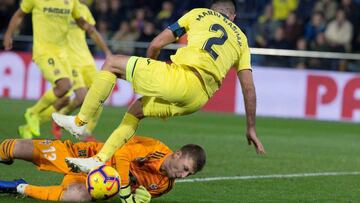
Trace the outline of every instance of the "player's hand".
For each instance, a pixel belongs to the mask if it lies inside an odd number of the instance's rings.
[[[248,142],[249,145],[253,144],[255,147],[257,153],[260,154],[264,154],[266,153],[264,148],[261,142],[257,137],[256,133],[255,128],[251,128],[247,130],[246,134]]]
[[[141,186],[135,190],[135,202],[138,203],[149,203],[151,200],[151,195],[144,186]]]
[[[4,37],[3,46],[4,44],[4,49],[7,51],[12,49],[13,40],[11,35],[7,34],[5,34]]]

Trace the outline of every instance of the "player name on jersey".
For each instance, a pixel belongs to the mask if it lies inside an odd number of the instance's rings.
[[[239,46],[241,46],[242,43],[241,42],[240,31],[239,33],[240,28],[228,19],[226,16],[212,10],[207,10],[209,11],[203,12],[196,17],[196,18],[197,21],[201,21],[203,19],[207,16],[215,16],[221,18],[234,32],[236,36]]]

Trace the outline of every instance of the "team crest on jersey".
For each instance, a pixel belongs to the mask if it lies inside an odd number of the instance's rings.
[[[86,157],[87,155],[87,150],[78,150],[78,157]]]
[[[56,69],[52,72],[54,72],[54,75],[59,75],[60,74],[60,70],[58,69]]]
[[[73,69],[72,72],[73,77],[78,77],[78,72],[77,71]]]
[[[159,188],[157,184],[154,183],[149,186],[149,187],[151,190],[155,190]]]

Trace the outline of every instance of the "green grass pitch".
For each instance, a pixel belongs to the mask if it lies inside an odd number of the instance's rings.
[[[204,182],[178,182],[170,193],[152,201],[156,202],[178,203],[199,202],[342,202],[360,202],[360,174],[346,175],[301,177],[279,178],[268,178],[260,179],[255,177],[263,175],[296,174],[312,173],[321,174],[328,172],[360,172],[360,123],[319,122],[321,121],[268,118],[257,118],[257,132],[263,143],[267,152],[266,156],[258,156],[252,146],[248,146],[245,137],[245,117],[228,114],[199,112],[189,116],[173,118],[166,120],[148,118],[142,122],[137,134],[156,137],[174,149],[188,143],[194,143],[202,145],[207,153],[207,164],[202,172],[190,178],[229,177],[238,176],[256,176],[252,179],[244,180],[224,180]],[[58,174],[37,171],[31,164],[22,161],[17,161],[11,166],[0,165],[0,179],[10,180],[22,177],[30,183],[41,185],[51,185],[58,184],[63,177]],[[0,99],[0,139],[17,137],[16,128],[25,121],[22,115],[27,107],[35,102]],[[106,107],[95,132],[98,139],[103,141],[119,123],[124,113],[125,108],[118,108]],[[26,198],[18,198],[0,193],[0,202],[42,202]],[[43,138],[51,138],[49,124],[45,124],[42,130]],[[63,138],[75,140],[69,134],[65,134]],[[119,202],[118,198],[107,202]]]

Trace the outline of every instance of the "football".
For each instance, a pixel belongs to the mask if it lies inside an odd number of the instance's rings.
[[[113,167],[105,165],[102,165],[90,171],[87,177],[86,182],[86,187],[89,193],[93,199],[100,200],[105,200],[110,198],[118,194],[120,190],[120,177],[118,173]]]

